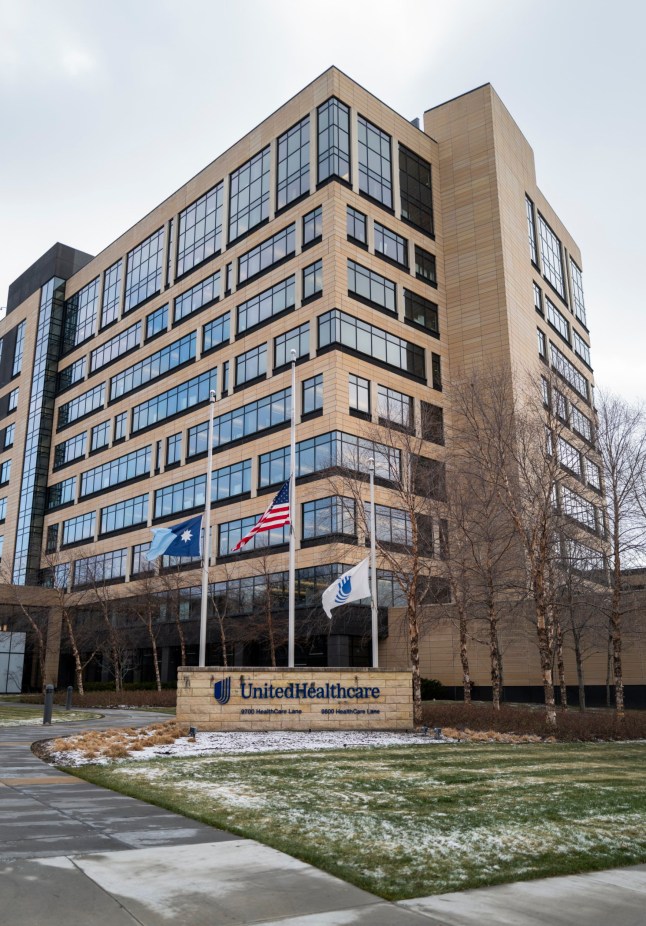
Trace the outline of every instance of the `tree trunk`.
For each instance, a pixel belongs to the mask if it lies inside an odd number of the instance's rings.
[[[63,613],[63,618],[65,622],[74,660],[76,685],[79,694],[84,695],[83,676],[83,668],[69,613],[64,608]]]
[[[155,673],[156,684],[158,692],[162,690],[162,685],[160,673],[158,653],[156,639],[152,624],[149,629],[149,633],[151,641],[153,662]]]
[[[567,707],[567,689],[565,676],[563,634],[560,619],[555,611],[553,617],[555,633],[555,644],[557,665],[559,678],[561,709],[566,711]]]
[[[459,630],[460,656],[462,668],[463,682],[464,703],[468,704],[471,703],[471,681],[468,656],[467,641],[467,621],[463,606],[459,604],[458,608],[459,612]]]
[[[498,617],[495,604],[495,594],[492,575],[489,571],[487,578],[487,610],[489,625],[489,643],[492,692],[492,702],[494,710],[500,711],[501,691],[501,658],[497,633],[497,625]]]
[[[422,724],[422,709],[420,663],[419,658],[419,631],[416,604],[416,583],[412,578],[407,599],[407,613],[409,632],[409,642],[412,673],[413,699],[413,720],[415,727]]]
[[[543,682],[547,726],[556,728],[557,722],[555,704],[552,665],[552,655],[550,641],[550,634],[547,621],[544,580],[541,568],[535,571],[533,581],[539,655]]]
[[[267,593],[266,610],[266,615],[268,638],[270,653],[271,665],[274,669],[276,666],[276,655],[275,638],[272,613],[271,601]]]
[[[578,702],[579,710],[583,712],[586,708],[585,699],[585,689],[583,663],[581,649],[581,645],[579,632],[575,629],[574,622],[572,622],[572,629],[576,667],[578,687]]]
[[[619,533],[618,518],[614,517],[615,522],[613,540],[613,589],[610,625],[611,631],[612,653],[615,694],[615,708],[617,716],[622,721],[624,717],[624,691],[622,667],[621,591],[621,551]]]
[[[215,608],[217,616],[221,647],[222,651],[222,662],[224,667],[228,669],[228,664],[227,647],[224,623],[223,617],[218,608]]]

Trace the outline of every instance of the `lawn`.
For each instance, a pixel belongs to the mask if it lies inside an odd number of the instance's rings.
[[[321,753],[272,753],[143,761],[123,760],[107,766],[85,766],[70,771],[84,778],[268,844],[386,898],[401,899],[500,883],[646,862],[646,744],[640,743],[414,746],[347,750]]]
[[[27,725],[42,722],[43,716],[43,707],[19,707],[6,702],[0,704],[0,727],[9,727]],[[101,715],[69,710],[53,709],[52,723],[61,723],[95,719]]]

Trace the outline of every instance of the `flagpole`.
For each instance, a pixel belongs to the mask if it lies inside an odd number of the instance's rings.
[[[199,667],[205,667],[207,625],[208,589],[209,569],[211,554],[211,507],[212,455],[214,420],[214,410],[216,398],[215,390],[210,390],[210,412],[208,434],[207,472],[205,491],[204,539],[203,548],[201,603],[199,658]]]
[[[370,558],[371,584],[371,614],[372,636],[372,662],[373,668],[378,668],[378,622],[376,568],[376,522],[374,485],[375,467],[375,458],[369,458],[370,476],[370,539],[371,543]]]
[[[291,423],[290,446],[290,489],[289,494],[290,506],[289,563],[288,586],[288,667],[293,668],[295,664],[295,524],[296,502],[295,496],[296,486],[295,480],[296,458],[295,444],[296,426],[296,351],[292,348],[291,353]]]

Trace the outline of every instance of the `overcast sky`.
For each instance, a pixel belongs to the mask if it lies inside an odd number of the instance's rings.
[[[0,305],[5,305],[8,285],[57,240],[94,255],[333,63],[407,118],[489,80],[534,148],[539,185],[582,249],[586,301],[597,385],[617,391],[631,399],[646,397],[644,303],[639,276],[646,257],[646,199],[643,175],[646,158],[646,4],[638,0],[476,0],[329,0],[321,3],[299,0],[0,0]]]

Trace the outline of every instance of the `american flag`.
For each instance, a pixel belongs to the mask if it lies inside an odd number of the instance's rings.
[[[257,534],[263,532],[290,524],[289,481],[286,481],[268,508],[247,534],[233,547],[232,552],[236,552],[242,548],[249,540]]]

